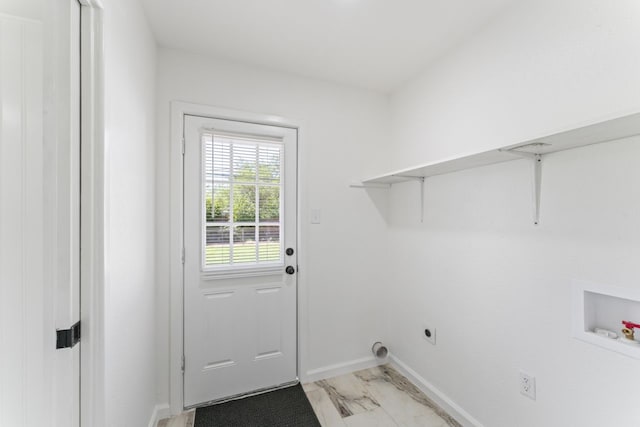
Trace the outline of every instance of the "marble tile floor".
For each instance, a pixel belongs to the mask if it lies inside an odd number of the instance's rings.
[[[389,365],[383,365],[312,383],[303,384],[303,388],[320,422],[323,427],[460,427],[459,423],[426,396],[412,383]],[[159,421],[157,427],[194,427],[195,409],[172,418]]]
[[[193,427],[195,420],[195,409],[192,409],[174,417],[160,420],[157,424],[157,427]]]
[[[367,369],[344,375],[303,385],[306,394],[319,420],[323,427],[358,427],[363,426],[372,427],[376,426],[387,427],[462,427],[459,423],[432,401],[407,379],[389,365]]]

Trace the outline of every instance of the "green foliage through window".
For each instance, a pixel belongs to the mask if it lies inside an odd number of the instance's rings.
[[[276,261],[280,259],[280,190],[281,149],[273,144],[252,144],[244,142],[235,144],[230,138],[207,137],[205,141],[207,157],[205,197],[205,212],[207,225],[205,263],[209,265],[248,262]],[[233,249],[231,245],[231,237],[233,237]],[[239,233],[239,229],[245,230]]]

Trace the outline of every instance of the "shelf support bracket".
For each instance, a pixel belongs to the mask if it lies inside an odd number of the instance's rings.
[[[396,175],[392,175],[392,176],[406,179],[418,181],[420,184],[420,222],[423,223],[424,221],[424,185],[426,177],[422,176],[416,176]]]
[[[534,225],[538,225],[540,217],[540,208],[541,190],[542,168],[542,154],[535,154],[534,161]]]
[[[425,177],[421,177],[420,182],[420,222],[423,223],[424,221],[424,189]]]
[[[540,219],[540,207],[541,191],[542,169],[543,154],[519,151],[516,149],[512,149],[508,150],[499,150],[505,152],[529,159],[533,160],[533,191],[534,213],[534,225],[538,226]]]

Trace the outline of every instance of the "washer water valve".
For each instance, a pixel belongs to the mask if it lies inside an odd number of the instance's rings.
[[[637,324],[629,321],[623,320],[622,323],[625,327],[621,330],[623,334],[627,340],[634,341],[634,331],[635,327],[640,329],[640,324]]]

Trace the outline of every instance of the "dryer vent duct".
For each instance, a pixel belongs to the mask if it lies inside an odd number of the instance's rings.
[[[386,359],[388,355],[388,350],[386,346],[385,346],[380,342],[375,342],[372,347],[372,351],[376,358],[379,359]]]

